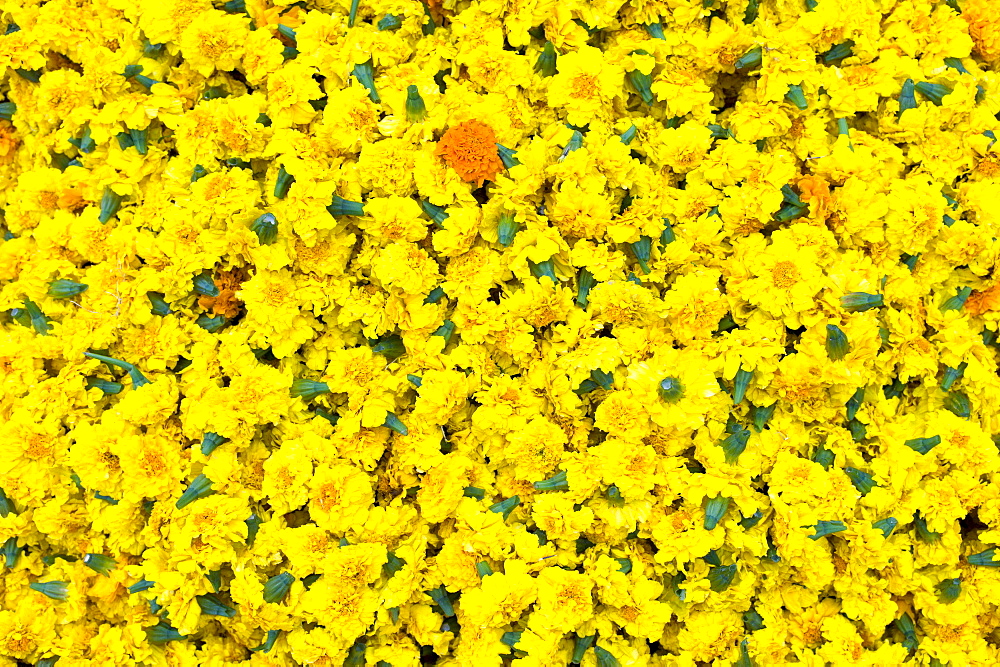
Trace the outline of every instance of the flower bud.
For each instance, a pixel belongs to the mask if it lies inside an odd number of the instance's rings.
[[[944,604],[950,604],[956,601],[961,592],[961,577],[943,580],[935,586],[938,593],[939,600]]]
[[[88,553],[83,558],[83,563],[99,574],[110,577],[110,573],[116,568],[116,561],[111,557],[100,554]]]
[[[843,521],[836,520],[830,521],[820,520],[815,526],[815,533],[812,535],[808,535],[809,539],[816,541],[825,536],[838,532],[846,530],[847,526]]]
[[[734,563],[724,566],[720,565],[709,568],[708,578],[710,583],[710,589],[715,592],[720,592],[728,588],[734,581],[738,566]]]
[[[969,564],[973,565],[989,567],[1000,567],[1000,559],[997,559],[997,548],[993,547],[982,552],[970,555],[966,559]]]
[[[942,440],[940,436],[938,435],[931,437],[926,437],[913,439],[905,441],[904,445],[918,452],[918,453],[926,455],[931,449],[940,444]]]
[[[678,377],[667,377],[660,381],[657,390],[659,396],[665,403],[675,403],[681,399],[684,395],[684,388]]]
[[[876,529],[881,530],[885,539],[888,539],[897,526],[898,524],[898,520],[892,517],[886,518],[873,522],[872,526]]]
[[[950,310],[961,310],[964,306],[972,291],[972,288],[968,287],[962,287],[957,290],[957,294],[945,300],[941,306],[941,311],[946,312]]]
[[[868,494],[877,484],[869,473],[850,467],[845,467],[844,470],[849,477],[852,483],[855,487],[863,496]]]
[[[63,279],[59,279],[50,283],[47,293],[50,297],[62,299],[70,298],[81,294],[87,290],[89,285]]]
[[[383,424],[386,427],[399,434],[404,436],[408,435],[408,429],[394,413],[388,413]]]
[[[941,106],[943,102],[943,97],[953,92],[949,87],[941,84],[936,84],[925,82],[915,83],[915,88],[917,92],[937,106]]]
[[[710,531],[714,529],[722,519],[728,510],[730,503],[730,498],[719,496],[707,500],[705,508],[705,513],[704,528]]]
[[[279,169],[277,176],[273,193],[275,198],[280,199],[284,199],[287,195],[289,189],[292,183],[295,182],[295,177],[287,172],[283,164]]]
[[[841,304],[843,308],[849,312],[864,312],[873,308],[884,306],[884,299],[882,294],[872,294],[861,292],[852,292],[841,297]]]
[[[534,489],[538,491],[568,491],[569,487],[567,479],[567,473],[564,471],[559,471],[550,478],[543,481],[535,482],[533,484]]]
[[[236,609],[225,604],[214,594],[196,595],[196,601],[202,613],[211,616],[217,616],[227,618],[232,618],[236,616]]]
[[[374,81],[374,67],[372,59],[370,59],[364,63],[356,64],[352,71],[353,76],[369,91],[369,98],[376,104],[380,104],[381,100],[375,88]]]
[[[838,326],[831,324],[827,324],[826,348],[827,356],[832,360],[837,361],[842,360],[847,354],[851,348],[846,335]]]
[[[906,110],[918,108],[915,96],[915,86],[912,79],[907,79],[903,84],[898,100],[898,110],[896,115],[897,121]]]
[[[331,393],[327,383],[310,380],[302,378],[293,380],[291,391],[291,397],[301,397],[304,401],[308,402],[313,400],[322,394]]]
[[[505,521],[506,521],[512,511],[520,504],[520,496],[514,495],[491,506],[489,510],[493,512],[502,514]]]
[[[51,581],[49,582],[35,582],[28,584],[31,589],[41,593],[54,600],[66,600],[68,596],[68,590],[67,583],[62,581]]]
[[[100,209],[99,220],[102,224],[106,224],[110,219],[116,215],[119,210],[122,200],[122,196],[117,194],[109,187],[105,187],[100,204]]]
[[[377,27],[379,31],[394,31],[399,30],[402,26],[402,22],[399,16],[392,14],[387,14],[377,22]]]
[[[556,65],[557,55],[552,41],[546,41],[540,54],[534,66],[534,71],[540,74],[543,78],[555,75],[556,71]]]
[[[734,66],[736,70],[749,70],[761,66],[762,62],[763,48],[760,46],[756,46],[750,50],[736,61],[735,60]]]
[[[364,208],[362,203],[355,202],[344,199],[334,194],[332,203],[326,207],[329,213],[334,217],[349,216],[361,217],[365,215]]]
[[[295,578],[290,572],[283,572],[270,578],[264,585],[263,594],[263,598],[266,603],[280,603],[287,595]]]
[[[407,89],[407,96],[405,106],[407,119],[412,123],[423,122],[426,118],[426,108],[423,100],[416,85],[409,85]]]
[[[833,46],[827,51],[820,56],[824,64],[829,65],[836,64],[837,62],[853,55],[853,47],[855,44],[854,40],[849,39],[844,42]]]

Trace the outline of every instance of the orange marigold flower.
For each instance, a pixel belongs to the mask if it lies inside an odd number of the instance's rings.
[[[799,179],[797,183],[800,191],[800,199],[805,203],[809,204],[809,217],[818,221],[824,221],[829,216],[832,203],[830,185],[823,177],[807,175]]]
[[[965,306],[965,311],[974,316],[979,316],[989,311],[1000,311],[1000,281],[981,291],[973,291],[967,300]]]
[[[497,150],[495,133],[488,125],[473,119],[452,127],[447,130],[437,145],[436,154],[442,156],[446,163],[459,174],[462,179],[468,182],[474,182],[480,187],[485,180],[492,180],[503,167]]]
[[[235,297],[235,292],[241,289],[241,283],[247,279],[247,274],[242,268],[234,268],[228,271],[221,272],[213,280],[219,291],[219,295],[215,297],[200,296],[198,300],[199,306],[206,310],[211,310],[213,315],[223,315],[228,319],[235,318],[239,313],[242,302]]]

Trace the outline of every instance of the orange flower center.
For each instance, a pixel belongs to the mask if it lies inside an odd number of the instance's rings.
[[[792,261],[786,261],[777,262],[772,269],[772,274],[774,285],[780,289],[786,289],[791,287],[799,281],[800,276],[796,266]]]

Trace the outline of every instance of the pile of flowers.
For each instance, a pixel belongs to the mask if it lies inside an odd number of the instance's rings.
[[[1000,317],[1000,19],[991,0],[352,0],[17,0],[0,3],[0,380],[0,663],[50,665],[600,665],[997,665],[1000,661],[1000,377],[997,372]]]

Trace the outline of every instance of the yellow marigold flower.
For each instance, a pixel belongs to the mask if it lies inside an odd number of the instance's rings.
[[[536,581],[527,571],[527,566],[523,561],[511,560],[505,563],[505,572],[497,572],[483,578],[480,587],[467,589],[463,592],[462,599],[463,620],[468,622],[472,627],[502,627],[519,619],[526,608],[534,602],[537,596]]]
[[[478,188],[487,180],[493,180],[503,167],[496,148],[496,137],[491,127],[475,119],[471,119],[449,128],[438,143],[434,152],[465,181],[475,183]]]
[[[187,61],[201,74],[207,78],[214,70],[228,71],[235,68],[241,61],[249,34],[246,18],[236,14],[228,14],[219,10],[212,9],[197,15],[184,30],[180,37],[179,44]]]
[[[585,124],[595,117],[605,115],[613,99],[624,94],[624,69],[619,65],[606,61],[602,51],[594,47],[585,45],[574,51],[563,54],[558,57],[557,64],[558,73],[553,77],[549,86],[547,99],[549,106],[565,108],[568,122],[577,125]]]
[[[308,491],[306,484],[312,475],[313,468],[310,456],[293,441],[285,441],[280,448],[272,452],[270,456],[264,464],[264,481],[262,490],[270,499],[271,506],[279,513],[289,512],[305,504],[308,498]]]
[[[69,443],[63,433],[59,417],[35,414],[25,409],[18,409],[13,412],[0,429],[0,487],[5,488],[25,503],[36,504],[47,495],[47,491],[55,482],[66,455]]]
[[[171,3],[165,3],[154,0],[142,0],[138,24],[142,31],[152,43],[164,43],[179,40],[182,34],[202,13],[211,9],[211,3],[207,0],[181,0]]]
[[[593,581],[588,575],[569,571],[554,567],[549,567],[542,571],[537,578],[538,594],[538,605],[529,619],[529,627],[540,633],[554,632],[562,633],[571,631],[592,618],[594,611],[592,597]]]
[[[368,474],[346,464],[335,464],[318,466],[309,483],[309,507],[312,518],[319,526],[336,534],[341,534],[364,520],[374,500],[372,487]]]
[[[413,243],[394,242],[381,249],[372,264],[372,276],[389,292],[400,291],[406,294],[426,294],[441,281],[437,262],[422,249]]]
[[[893,244],[901,253],[916,254],[927,249],[928,245],[944,226],[942,221],[946,211],[946,202],[940,191],[940,186],[926,177],[922,179],[895,180],[890,184],[888,198],[889,212],[885,220],[886,240]]]
[[[616,391],[610,393],[598,407],[595,414],[595,425],[599,428],[614,436],[630,442],[634,442],[640,440],[650,432],[649,413],[644,405],[630,392]]]
[[[414,189],[413,170],[414,151],[405,139],[386,138],[376,142],[363,144],[358,161],[359,176],[363,186],[371,190],[374,195],[397,195],[403,197],[410,195]]]
[[[591,311],[596,320],[614,325],[633,325],[637,326],[648,323],[661,314],[662,303],[647,289],[630,281],[612,280],[598,285],[591,290],[589,297]]]

